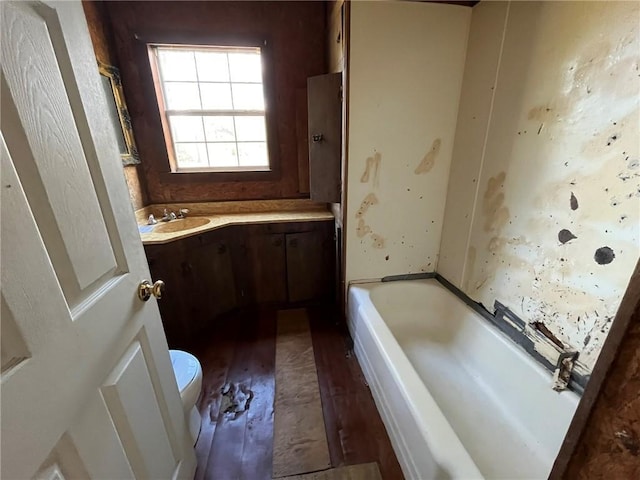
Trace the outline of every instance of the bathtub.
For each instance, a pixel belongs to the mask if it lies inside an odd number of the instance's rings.
[[[349,290],[348,323],[356,355],[367,380],[406,478],[423,480],[435,478],[450,479],[540,479],[547,478],[580,398],[572,391],[556,392],[551,389],[551,374],[485,319],[434,279],[351,285]]]

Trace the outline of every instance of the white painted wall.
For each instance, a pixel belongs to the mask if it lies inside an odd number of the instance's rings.
[[[464,65],[466,45],[471,9],[466,7],[416,2],[353,2],[351,6],[349,82],[347,203],[345,219],[346,253],[346,280],[378,278],[386,275],[435,271],[439,249],[447,185]]]
[[[636,2],[482,2],[474,8],[455,142],[438,271],[473,298],[492,310],[496,298],[529,322],[540,321],[569,348],[579,350],[582,374],[591,371],[640,252],[640,38],[639,31],[640,5]],[[600,247],[610,247],[616,256],[611,263],[600,265],[593,258]],[[563,244],[558,235],[563,228],[577,237]],[[554,351],[542,351],[555,363]],[[572,193],[579,207],[571,209]]]

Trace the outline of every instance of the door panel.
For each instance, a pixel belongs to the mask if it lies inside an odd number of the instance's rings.
[[[107,107],[80,2],[2,2],[0,40],[2,50],[0,155],[1,159],[1,227],[3,348],[7,342],[4,329],[16,342],[2,361],[2,452],[1,478],[31,478],[35,476],[78,478],[193,477],[195,458],[155,301],[144,303],[137,299],[137,284],[149,274],[122,171],[113,127],[108,123]],[[129,414],[124,424],[122,414]]]
[[[13,315],[8,306],[3,295],[0,295],[0,302],[1,307],[0,314],[0,318],[2,322],[1,327],[2,330],[0,338],[1,343],[0,347],[1,361],[2,367],[1,372],[4,373],[12,368],[16,366],[28,357],[29,353],[23,338],[15,322]]]
[[[134,342],[108,377],[101,390],[111,417],[121,439],[130,464],[137,478],[171,478],[176,465],[176,460],[171,449],[158,404],[148,400],[155,398],[153,388],[140,343]],[[148,440],[147,436],[153,440]]]
[[[342,124],[341,73],[333,73],[307,78],[308,109],[309,160],[310,176],[310,193],[311,199],[320,202],[340,203],[341,180]]]
[[[62,450],[59,445],[54,449],[62,471],[70,473],[70,478],[100,478],[125,479],[134,478],[134,474],[111,416],[108,410],[103,397],[98,390],[90,399],[86,407],[78,416],[74,424],[63,437],[68,437],[68,443]],[[80,466],[87,471],[87,475],[77,475],[72,472]],[[97,431],[101,432],[99,436],[95,435]]]
[[[52,257],[57,271],[71,271],[74,275],[69,279],[62,279],[65,292],[83,289],[117,266],[93,185],[80,138],[57,61],[58,52],[54,50],[48,31],[49,22],[27,5],[7,5],[4,12],[3,25],[5,36],[2,43],[3,67],[8,89],[12,94],[5,97],[17,111],[29,145],[21,145],[24,153],[18,167],[25,166],[24,174],[29,173],[37,177],[25,184],[27,197],[45,199],[46,202],[30,202],[36,218],[48,218],[47,227],[39,227],[49,249],[57,252]],[[83,220],[82,229],[77,228],[76,222],[79,217]],[[74,281],[76,285],[66,285],[66,281]],[[31,189],[41,190],[29,195]]]
[[[44,463],[40,471],[35,477],[38,479],[56,480],[68,478],[68,479],[79,478],[89,478],[90,476],[76,449],[76,445],[69,435],[65,434],[60,439],[48,458]],[[62,473],[66,471],[66,476]]]

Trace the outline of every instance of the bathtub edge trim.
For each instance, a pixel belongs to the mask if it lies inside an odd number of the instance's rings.
[[[496,301],[496,312],[492,313],[481,303],[475,301],[443,276],[436,272],[426,272],[422,273],[401,274],[385,276],[378,281],[383,282],[406,281],[426,279],[435,279],[443,286],[510,339],[514,343],[519,346],[538,363],[553,375],[556,366],[539,352],[535,348],[533,340],[524,333],[526,322],[505,306]],[[591,375],[582,375],[573,370],[567,388],[581,397]]]

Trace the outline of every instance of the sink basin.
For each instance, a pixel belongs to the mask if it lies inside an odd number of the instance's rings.
[[[157,233],[170,233],[177,232],[202,226],[206,225],[210,222],[210,218],[200,217],[186,217],[188,218],[174,220],[164,223],[159,223],[154,227],[153,231]]]

